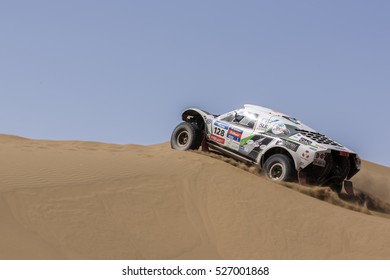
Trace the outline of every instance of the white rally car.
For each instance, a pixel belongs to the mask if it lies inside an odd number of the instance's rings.
[[[353,184],[348,180],[360,170],[360,158],[356,153],[316,131],[294,118],[267,108],[254,105],[244,105],[244,107],[221,115],[213,115],[203,110],[192,108],[185,110],[182,115],[183,122],[174,129],[171,138],[171,148],[180,150],[197,149],[202,145],[203,150],[210,148],[241,161],[256,165],[267,178],[277,181],[297,181],[303,184],[311,184],[329,186],[338,192],[354,196]]]

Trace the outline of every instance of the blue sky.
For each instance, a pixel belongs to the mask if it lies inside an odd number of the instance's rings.
[[[73,1],[2,1],[0,3],[0,132],[38,139],[71,139],[101,141],[115,143],[154,144],[168,141],[173,128],[180,122],[180,113],[187,107],[199,107],[216,114],[223,113],[250,103],[273,108],[298,118],[320,132],[357,151],[364,159],[390,166],[389,140],[390,46],[390,1],[169,1]]]

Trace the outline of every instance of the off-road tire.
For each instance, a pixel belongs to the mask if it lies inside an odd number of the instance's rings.
[[[262,172],[265,177],[271,180],[276,181],[289,181],[292,179],[293,175],[294,166],[292,160],[287,156],[283,154],[274,154],[266,160],[262,169]]]
[[[186,151],[184,150],[197,150],[200,146],[202,138],[202,132],[196,124],[194,123],[183,122],[178,125],[174,130],[171,136],[171,147],[174,149]]]

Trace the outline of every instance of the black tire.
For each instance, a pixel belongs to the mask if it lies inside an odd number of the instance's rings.
[[[183,122],[178,125],[174,130],[171,137],[171,146],[173,149],[182,150],[190,150],[188,149],[194,150],[198,149],[200,146],[202,138],[202,133],[201,131],[196,124],[192,123]]]
[[[333,168],[330,172],[328,177],[335,178],[334,181],[333,179],[335,185],[341,185],[344,180],[346,179],[350,171],[350,162],[348,157],[338,157],[338,159],[334,160]]]
[[[283,154],[275,154],[268,158],[265,162],[262,171],[265,177],[266,177],[271,180],[276,181],[288,181],[292,179],[293,175],[294,166],[292,160],[287,156]]]

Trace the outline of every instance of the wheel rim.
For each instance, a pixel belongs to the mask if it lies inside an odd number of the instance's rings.
[[[274,163],[276,164],[272,165],[269,171],[269,175],[270,179],[275,180],[280,180],[284,177],[284,173],[285,171],[283,165],[280,163]]]
[[[182,147],[187,145],[189,139],[189,135],[187,131],[183,131],[179,133],[177,137],[177,141],[178,145]]]

